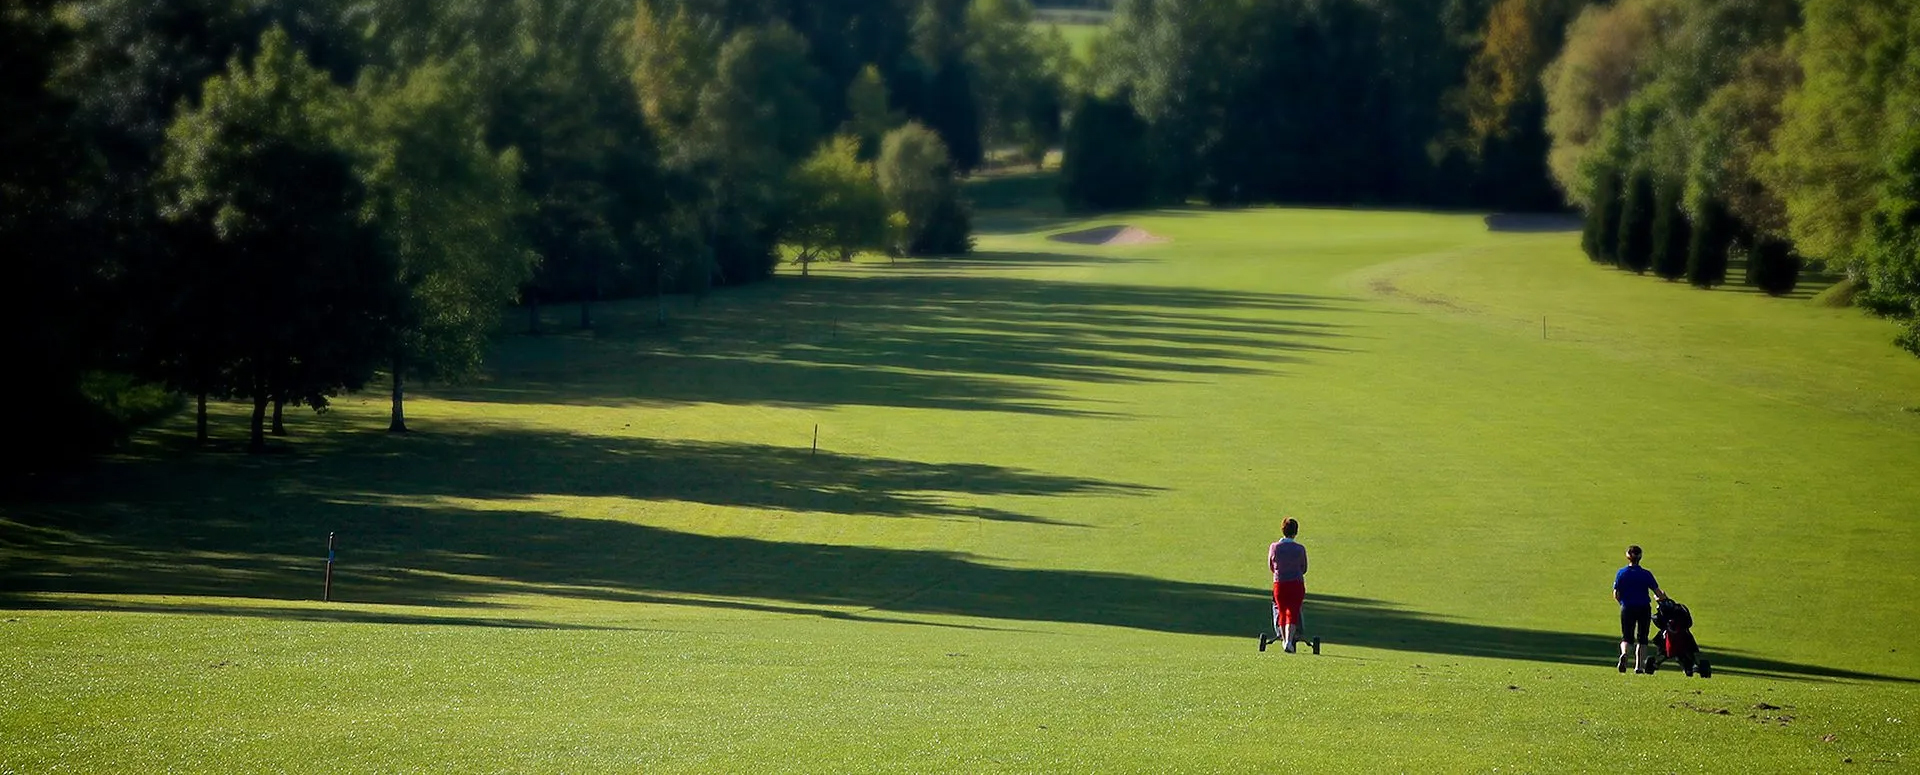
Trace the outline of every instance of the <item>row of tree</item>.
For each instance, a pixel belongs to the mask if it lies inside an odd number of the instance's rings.
[[[1898,344],[1920,355],[1920,122],[1920,7],[1903,0],[1622,0],[1614,5],[1585,9],[1570,29],[1566,49],[1547,71],[1554,176],[1589,216],[1594,258],[1641,271],[1647,262],[1634,235],[1647,219],[1645,191],[1657,191],[1653,214],[1692,232],[1693,262],[1724,273],[1728,253],[1746,256],[1748,283],[1779,295],[1793,290],[1805,261],[1847,278],[1843,286],[1865,308],[1904,323]],[[1721,278],[1708,271],[1693,282],[1707,286]]]
[[[1596,261],[1709,287],[1723,283],[1734,258],[1744,260],[1747,282],[1772,294],[1790,293],[1808,261],[1845,277],[1859,304],[1905,323],[1899,345],[1920,352],[1920,78],[1920,5],[1902,0],[1121,0],[1112,36],[1099,48],[1089,90],[1076,98],[1064,143],[1063,194],[1071,206],[1117,208],[1201,198],[1214,203],[1400,204],[1542,210],[1574,205],[1588,215],[1584,246]]]
[[[759,281],[785,257],[807,262],[874,249],[926,255],[968,251],[971,219],[954,178],[983,163],[986,147],[1010,147],[1036,159],[1060,132],[1062,41],[1033,27],[1025,0],[505,0],[5,0],[0,9],[0,106],[9,117],[0,139],[0,249],[14,292],[3,327],[13,367],[33,378],[6,380],[7,405],[27,408],[20,432],[48,447],[91,447],[114,429],[92,420],[82,377],[102,370],[142,376],[199,399],[210,399],[243,398],[253,402],[252,447],[259,449],[287,404],[324,408],[330,396],[391,376],[394,430],[404,430],[403,388],[409,379],[449,379],[473,373],[502,306],[579,301],[583,327],[596,299]]]
[[[1214,203],[1409,204],[1539,210],[1562,206],[1545,168],[1545,137],[1538,120],[1544,109],[1534,80],[1504,82],[1490,75],[1506,27],[1488,11],[1492,0],[1122,0],[1111,33],[1096,49],[1090,88],[1077,98],[1064,148],[1063,193],[1070,204],[1101,208],[1202,199]],[[1533,45],[1547,50],[1559,44],[1545,26]]]

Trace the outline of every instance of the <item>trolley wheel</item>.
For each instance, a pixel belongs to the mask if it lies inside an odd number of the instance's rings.
[[[1711,678],[1711,668],[1709,662],[1702,660],[1698,662],[1697,671],[1698,675],[1703,678]]]
[[[1648,657],[1643,660],[1641,667],[1642,671],[1647,674],[1654,674],[1658,668],[1658,660],[1654,657]]]

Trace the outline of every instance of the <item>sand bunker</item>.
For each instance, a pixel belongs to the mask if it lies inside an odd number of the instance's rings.
[[[1048,238],[1053,241],[1082,245],[1101,246],[1121,246],[1165,243],[1171,240],[1157,236],[1139,227],[1124,225],[1114,225],[1053,235]]]

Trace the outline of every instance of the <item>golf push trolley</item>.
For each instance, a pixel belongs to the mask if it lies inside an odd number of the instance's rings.
[[[1660,665],[1669,661],[1678,661],[1687,676],[1711,677],[1711,664],[1701,656],[1698,644],[1691,632],[1693,621],[1689,609],[1684,605],[1671,599],[1660,600],[1652,621],[1657,630],[1653,653],[1643,658],[1638,668],[1646,674],[1654,674]]]
[[[1264,653],[1271,644],[1282,643],[1283,637],[1274,624],[1278,618],[1278,612],[1277,607],[1269,621],[1270,630],[1259,634],[1259,650]],[[1296,639],[1295,644],[1283,644],[1283,649],[1290,652],[1294,650],[1290,646],[1301,643],[1307,644],[1311,648],[1311,653],[1316,655],[1320,654],[1321,640],[1318,636],[1307,639]]]

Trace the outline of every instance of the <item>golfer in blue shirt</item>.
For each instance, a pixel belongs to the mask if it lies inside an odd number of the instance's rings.
[[[1642,673],[1641,649],[1648,645],[1649,628],[1651,623],[1651,604],[1648,598],[1649,593],[1663,601],[1669,597],[1661,590],[1653,574],[1640,566],[1642,551],[1639,545],[1630,545],[1625,552],[1629,564],[1618,571],[1613,586],[1613,597],[1620,606],[1621,640],[1617,669],[1624,674],[1629,663],[1628,644],[1634,644],[1632,658],[1636,673]]]

